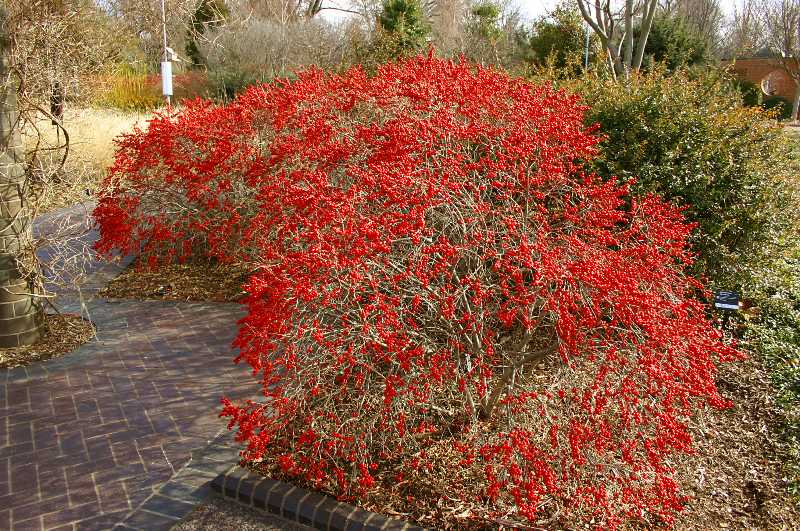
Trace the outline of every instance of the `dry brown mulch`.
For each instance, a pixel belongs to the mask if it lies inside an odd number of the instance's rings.
[[[793,479],[787,465],[790,459],[788,447],[780,435],[781,424],[786,420],[784,414],[776,404],[768,370],[754,355],[746,360],[720,367],[718,386],[722,394],[734,402],[733,408],[723,410],[704,410],[698,417],[693,430],[693,438],[697,454],[687,459],[685,468],[686,475],[680,478],[686,492],[692,499],[675,526],[679,529],[708,529],[711,522],[714,528],[743,529],[796,529],[800,520],[800,500],[789,493],[789,486]]]
[[[788,460],[788,452],[779,435],[782,413],[775,403],[768,371],[758,359],[752,358],[721,367],[718,380],[720,391],[734,402],[734,407],[725,410],[707,409],[700,412],[692,431],[697,453],[676,463],[676,477],[691,500],[676,520],[674,529],[704,530],[708,529],[767,530],[796,529],[800,518],[800,500],[793,498],[787,489],[791,480],[784,465]],[[476,489],[481,479],[451,465],[461,457],[447,439],[434,442],[427,455],[435,461],[431,473],[406,476],[401,485],[396,482],[393,469],[376,473],[376,486],[369,495],[357,503],[364,509],[406,519],[430,528],[468,530],[524,528],[531,529],[576,528],[575,522],[543,521],[527,527],[502,519],[482,519],[486,507],[477,499]],[[267,459],[260,463],[247,465],[266,476],[294,483],[314,491],[312,484],[285,477],[275,462]],[[625,529],[641,529],[648,526],[640,522],[630,522]],[[476,494],[475,502],[465,502],[460,498],[463,493]],[[455,493],[455,497],[447,498],[446,493]]]
[[[95,330],[92,324],[75,314],[46,314],[42,336],[36,344],[30,346],[0,349],[0,369],[11,369],[44,361],[71,353],[81,345],[91,340],[95,334]]]
[[[243,287],[251,271],[243,265],[219,264],[202,261],[195,261],[183,264],[163,264],[151,268],[135,260],[117,277],[110,282],[100,293],[100,297],[151,300],[231,302],[240,301],[246,294]]]

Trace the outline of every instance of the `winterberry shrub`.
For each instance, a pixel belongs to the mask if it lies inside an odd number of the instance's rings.
[[[261,146],[267,131],[260,127],[255,109],[236,103],[224,106],[198,99],[187,103],[177,111],[165,111],[155,114],[144,131],[139,128],[118,138],[115,160],[102,187],[94,214],[101,234],[95,248],[104,255],[115,251],[147,255],[151,261],[181,259],[198,255],[224,260],[250,261],[253,257],[247,232],[250,220],[259,208],[256,197],[263,166]]]
[[[177,218],[214,226],[215,235],[246,234],[260,267],[249,283],[248,309],[235,343],[263,387],[264,401],[241,404],[225,400],[223,412],[247,446],[242,455],[249,460],[273,459],[286,474],[350,498],[365,494],[388,464],[426,473],[431,445],[446,439],[458,453],[452,475],[469,468],[487,512],[534,521],[565,517],[610,528],[632,520],[670,522],[684,503],[673,463],[693,448],[687,425],[698,408],[726,406],[714,383],[717,363],[737,358],[737,351],[724,344],[697,297],[703,286],[684,272],[693,259],[686,242],[691,230],[677,208],[652,195],[632,197],[627,187],[584,171],[597,154],[598,138],[583,125],[584,111],[575,97],[489,69],[423,57],[381,67],[373,78],[356,68],[338,76],[308,70],[294,81],[249,89],[229,108],[195,107],[169,124],[200,115],[203,134],[193,141],[164,138],[168,119],[154,122],[150,148],[125,155],[141,141],[129,136],[116,170],[141,181],[166,165],[165,182],[200,181],[186,192],[211,203],[222,201],[218,182],[233,172],[257,188],[258,211],[239,227],[232,214],[209,221],[207,213],[155,212],[151,240],[182,230]],[[127,195],[132,206],[101,204],[127,240],[126,225],[141,226],[138,196]],[[207,173],[186,170],[174,160],[199,151],[208,155]],[[441,492],[443,498],[475,497],[475,492]],[[240,134],[236,156],[221,156]],[[200,135],[187,127],[182,135]]]

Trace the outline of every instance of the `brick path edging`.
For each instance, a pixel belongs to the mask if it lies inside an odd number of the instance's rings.
[[[327,496],[280,481],[269,479],[245,469],[237,464],[217,476],[211,483],[211,490],[222,496],[236,501],[246,506],[266,511],[289,520],[324,531],[375,531],[384,530],[425,531],[425,528],[415,526],[404,520],[390,518],[376,513],[369,512]]]

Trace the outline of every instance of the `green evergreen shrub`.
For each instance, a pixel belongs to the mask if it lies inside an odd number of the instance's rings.
[[[778,118],[782,120],[787,120],[791,118],[792,108],[792,102],[789,101],[779,96],[768,96],[763,98],[762,107],[767,110],[773,110]]]
[[[708,42],[700,35],[680,16],[659,16],[654,19],[645,47],[645,55],[652,62],[664,63],[670,69],[701,64],[709,61]]]
[[[406,57],[420,51],[425,46],[427,38],[430,32],[430,28],[426,21],[419,0],[385,0],[382,11],[378,17],[379,29],[373,53],[379,56],[378,60]]]
[[[589,106],[587,120],[598,125],[605,137],[601,147],[602,155],[595,165],[598,172],[607,177],[614,175],[632,183],[638,193],[657,193],[686,207],[687,218],[698,224],[693,243],[698,256],[698,273],[708,275],[715,285],[740,290],[761,275],[767,262],[780,251],[776,247],[789,230],[796,230],[797,210],[797,166],[791,158],[791,146],[781,126],[775,123],[772,114],[762,109],[744,106],[740,95],[722,75],[681,71],[669,76],[658,70],[632,77],[630,83],[614,83],[590,77],[574,81],[571,88],[582,95]]]
[[[534,22],[529,40],[529,45],[534,57],[534,62],[541,65],[549,60],[556,68],[564,70],[564,73],[572,76],[576,75],[583,65],[585,49],[585,25],[577,8],[573,4],[566,3],[560,5],[547,17],[540,18]],[[596,37],[592,35],[591,48],[593,56],[596,45]]]
[[[761,106],[763,103],[764,97],[763,93],[758,85],[749,81],[742,79],[735,79],[732,83],[735,88],[741,93],[743,104],[746,106]]]
[[[248,87],[262,81],[255,73],[248,71],[232,68],[209,71],[209,75],[210,93],[215,100],[224,101],[232,101],[234,98]]]
[[[747,347],[758,355],[770,372],[776,402],[785,414],[780,427],[788,456],[784,463],[790,491],[795,496],[800,497],[800,241],[794,241],[788,252],[774,260],[771,268],[767,269],[751,288],[756,309],[755,315],[744,320],[744,340]]]

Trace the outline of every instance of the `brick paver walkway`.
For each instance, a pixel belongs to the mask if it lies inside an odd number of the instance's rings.
[[[98,338],[68,356],[28,368],[0,372],[0,529],[110,529],[134,512],[154,491],[171,479],[190,459],[193,450],[205,447],[226,425],[218,417],[220,396],[224,392],[238,398],[253,396],[256,390],[250,378],[241,378],[246,369],[233,365],[230,345],[241,309],[238,305],[222,304],[95,300],[86,305],[98,329]],[[148,529],[146,520],[139,526]]]

